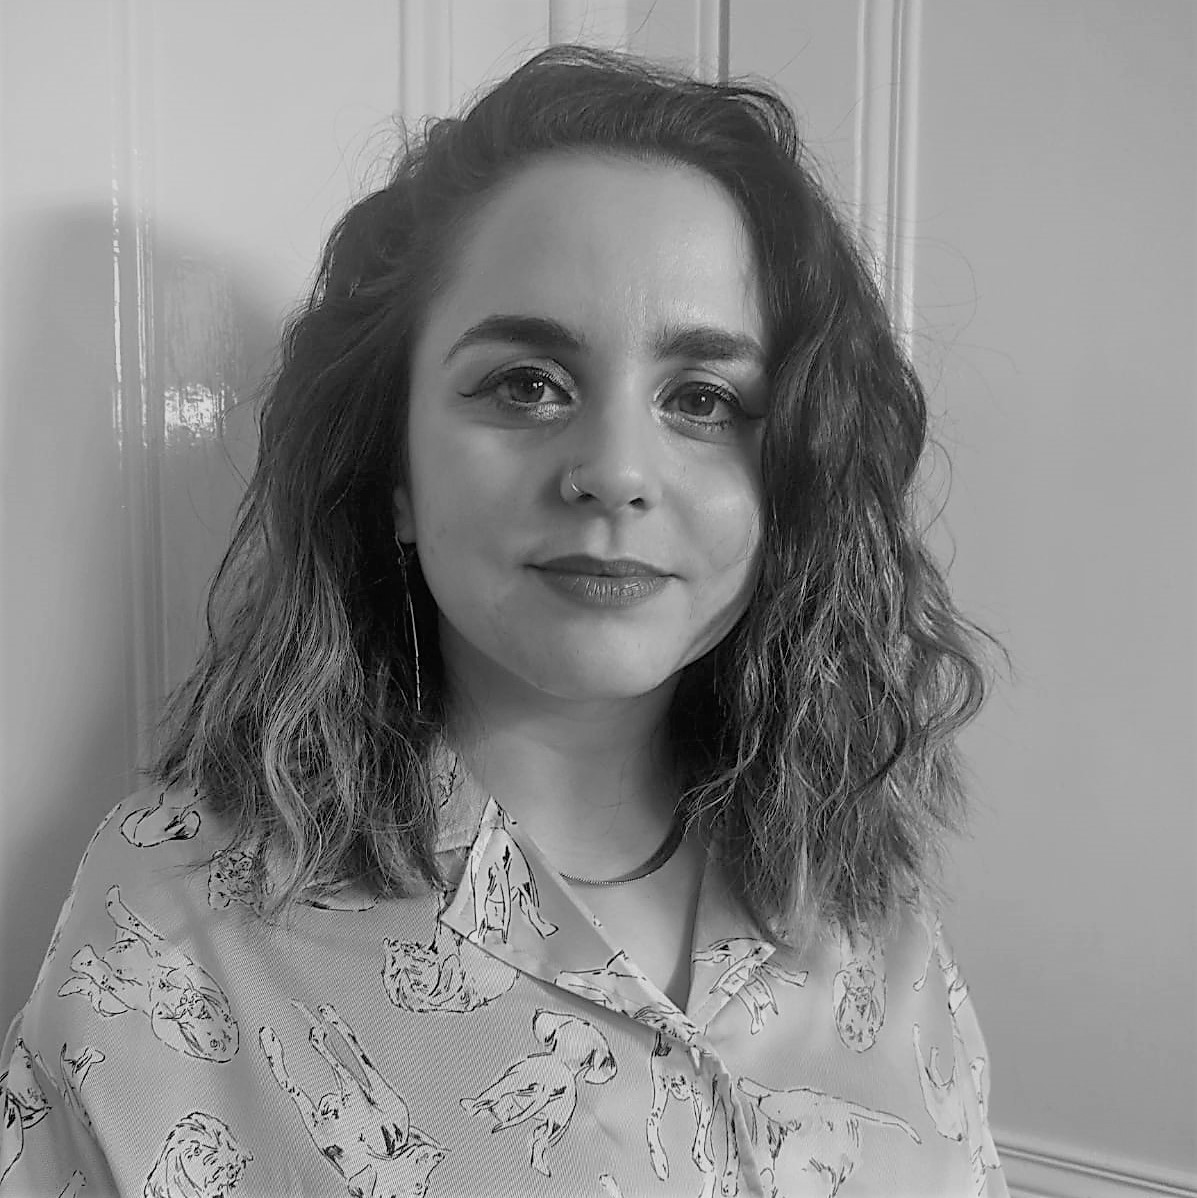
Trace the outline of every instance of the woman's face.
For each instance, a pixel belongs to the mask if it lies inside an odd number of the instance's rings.
[[[441,645],[450,680],[469,689],[475,679],[533,690],[560,700],[620,700],[653,693],[720,641],[743,612],[754,584],[760,541],[762,425],[767,406],[764,311],[749,236],[733,199],[697,169],[596,156],[560,156],[527,167],[486,204],[458,253],[454,281],[434,304],[412,357],[408,482],[394,493],[399,538],[415,542],[424,576],[441,612]]]

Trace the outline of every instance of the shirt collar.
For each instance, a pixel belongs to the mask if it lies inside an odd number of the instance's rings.
[[[490,796],[478,784],[468,772],[459,754],[442,738],[435,744],[430,761],[430,773],[438,805],[437,816],[437,833],[433,850],[438,854],[468,849],[477,837]]]
[[[689,1041],[731,998],[739,995],[773,953],[773,946],[760,938],[744,911],[727,890],[717,859],[707,861],[696,913],[691,962],[691,988],[685,1017],[675,1009],[607,936],[583,902],[495,800],[472,778],[459,754],[442,739],[434,750],[430,768],[439,804],[436,852],[467,852],[462,874],[440,918],[462,937],[515,968]]]

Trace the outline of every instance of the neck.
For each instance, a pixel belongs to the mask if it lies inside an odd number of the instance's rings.
[[[653,692],[632,698],[572,699],[551,695],[490,670],[454,670],[447,661],[451,697],[447,734],[475,778],[526,830],[558,869],[581,876],[614,876],[636,867],[666,836],[674,818],[677,784],[665,724],[674,688],[673,681]]]

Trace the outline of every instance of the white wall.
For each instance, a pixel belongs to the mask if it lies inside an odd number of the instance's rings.
[[[937,432],[954,465],[945,519],[938,532],[961,603],[1005,640],[1017,667],[966,740],[976,779],[975,837],[956,853],[959,900],[951,924],[995,1058],[992,1116],[1017,1192],[1071,1195],[1197,1192],[1197,841],[1194,347],[1197,343],[1197,38],[1192,0],[640,0],[598,3],[539,0],[252,0],[3,0],[0,18],[0,815],[3,820],[0,1023],[23,1001],[79,853],[99,816],[131,786],[147,715],[194,652],[197,607],[252,455],[252,414],[235,407],[227,446],[212,436],[211,413],[247,399],[336,214],[368,181],[394,112],[441,111],[551,37],[619,41],[714,72],[719,63],[772,78],[796,102],[824,174],[864,225],[930,388]],[[949,478],[943,456],[928,459],[928,477],[942,498]]]
[[[1197,701],[1195,338],[1197,310],[1197,9],[1187,0],[958,0],[850,5],[828,2],[769,6],[770,20],[736,20],[758,6],[733,6],[731,70],[756,69],[778,80],[808,117],[810,143],[845,199],[867,202],[862,214],[882,259],[902,277],[896,309],[911,325],[913,350],[931,389],[937,434],[952,462],[929,462],[931,484],[949,502],[938,536],[959,600],[1012,651],[1016,672],[965,739],[976,777],[975,837],[956,853],[958,905],[951,923],[995,1059],[993,1119],[1012,1180],[1066,1194],[1123,1193],[1151,1178],[1175,1192],[1197,1191]],[[868,202],[889,165],[889,212]],[[889,103],[888,138],[871,137],[883,107]]]
[[[102,814],[133,787],[154,710],[195,652],[201,591],[220,554],[242,486],[236,471],[252,464],[253,412],[242,408],[277,343],[281,317],[297,299],[316,262],[322,238],[357,186],[397,106],[399,11],[391,0],[358,0],[352,25],[337,0],[177,0],[5,0],[0,5],[0,585],[0,798],[4,903],[0,904],[0,1018],[6,1023],[25,997],[82,848]],[[222,445],[213,433],[216,410],[231,410],[229,439]]]
[[[1090,1145],[1099,1156],[1126,1154],[1192,1171],[1197,1152],[1197,860],[1195,489],[1197,281],[1197,8],[1185,1],[984,4],[957,0],[928,9],[922,60],[924,160],[920,170],[919,304],[954,336],[941,388],[950,410],[958,480],[951,511],[962,591],[1007,633],[1020,675],[970,740],[985,810],[983,837],[958,859],[975,876],[960,932],[985,949],[972,971],[980,992],[992,991],[987,1024],[997,1057],[1010,1059],[1001,1126],[1024,1135]]]

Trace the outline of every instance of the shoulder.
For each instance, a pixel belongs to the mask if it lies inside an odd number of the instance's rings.
[[[70,919],[77,904],[84,899],[101,899],[114,886],[149,897],[181,886],[186,878],[202,869],[230,844],[231,826],[194,787],[178,788],[151,786],[135,792],[116,805],[99,824],[84,851],[63,908],[55,938]]]
[[[148,1020],[154,1037],[187,1056],[222,1062],[236,1050],[235,1031],[221,981],[230,945],[239,943],[242,911],[230,911],[229,880],[213,899],[214,865],[228,858],[229,824],[195,790],[158,787],[139,790],[112,809],[93,834],[68,892],[28,1002],[21,1012],[22,1036],[31,1053],[39,1054],[58,1084],[65,1084],[66,1058],[89,1046],[111,1058],[130,1056],[131,1045],[144,1039],[137,1014]],[[197,1046],[191,1033],[201,1024],[209,1033],[207,1046]]]
[[[961,1086],[958,1101],[979,1106],[968,1125],[975,1131],[985,1125],[985,1107],[989,1086],[989,1056],[974,1002],[959,959],[946,932],[940,910],[928,905],[911,905],[894,936],[886,943],[884,971],[891,1021],[900,1041],[913,1051],[920,1083],[935,1089],[937,1077],[953,1069],[959,1078],[971,1077],[971,1086]]]
[[[96,946],[118,940],[133,927],[178,923],[182,914],[205,906],[211,864],[230,842],[228,824],[195,789],[174,789],[157,786],[141,789],[117,804],[99,824],[85,849],[61,909],[26,1010],[27,1021],[37,1027],[37,1010],[56,1007],[45,1000],[65,987],[86,985]],[[96,1013],[107,1014],[102,987],[92,978]]]
[[[232,821],[217,809],[198,787],[152,785],[136,791],[117,805],[100,824],[84,856],[84,864],[97,851],[117,854],[138,871],[201,864],[228,846],[232,836]]]
[[[238,916],[210,900],[210,864],[225,852],[229,839],[227,824],[196,791],[151,787],[127,797],[103,819],[85,850],[30,997],[11,1029],[8,1047],[9,1079],[31,1077],[61,1123],[29,1141],[58,1156],[77,1143],[103,1143],[125,1193],[130,1168],[138,1191],[162,1138],[162,1113],[200,1112],[235,1100],[245,1069],[233,1067],[241,1036],[225,976],[231,945],[237,946]],[[225,1075],[212,1076],[212,1065],[228,1066]]]
[[[846,939],[858,950],[848,955],[868,958],[883,975],[889,988],[908,993],[921,1005],[943,1011],[944,1015],[954,1015],[967,995],[967,987],[953,947],[945,930],[942,912],[937,906],[922,899],[913,899],[902,903],[886,933],[875,938]]]
[[[921,901],[903,903],[884,928],[830,931],[816,951],[806,955],[816,979],[823,978],[831,991],[835,1021],[841,1042],[856,1053],[864,1053],[876,1043],[889,1052],[908,1058],[921,1040],[934,1039],[951,1050],[963,1026],[975,1027],[975,1017],[969,1007],[969,989],[959,962],[945,931],[939,909]]]

